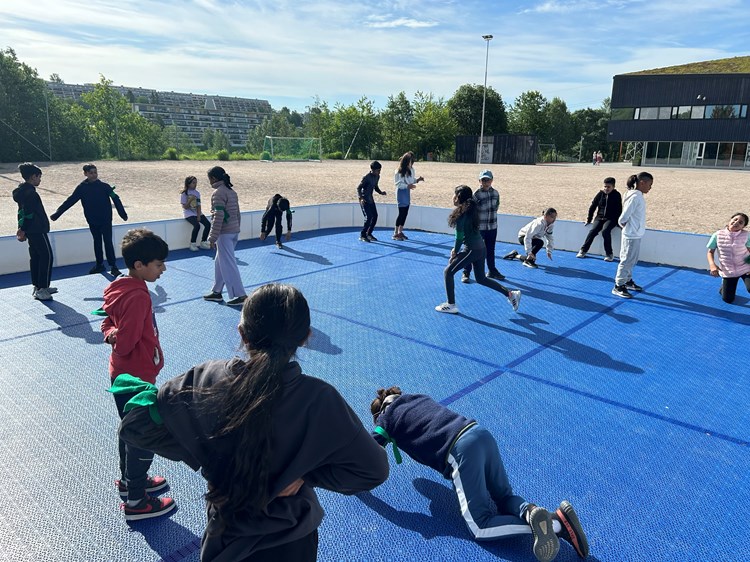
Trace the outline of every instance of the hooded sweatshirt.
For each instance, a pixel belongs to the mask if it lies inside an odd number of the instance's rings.
[[[85,218],[88,224],[94,226],[105,226],[112,224],[112,203],[113,201],[119,215],[123,220],[127,220],[128,216],[119,197],[110,185],[97,179],[92,182],[87,180],[80,183],[71,195],[58,208],[52,216],[55,220],[76,203],[81,200]]]
[[[631,189],[624,195],[623,209],[618,221],[619,225],[623,228],[622,237],[629,239],[640,239],[645,235],[646,229],[646,204],[642,191],[635,189]]]
[[[12,193],[13,198],[18,205],[18,228],[29,234],[41,234],[50,232],[50,224],[41,199],[35,187],[29,183],[23,181]]]
[[[131,277],[123,276],[110,283],[104,292],[104,301],[103,308],[107,315],[101,327],[105,340],[116,330],[116,341],[112,348],[109,363],[109,370],[112,381],[120,374],[127,373],[153,384],[164,363],[162,350],[159,343],[158,330],[152,308],[151,297],[145,281]]]

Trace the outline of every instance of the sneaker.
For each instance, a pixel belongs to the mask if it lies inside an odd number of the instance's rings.
[[[504,280],[506,277],[502,274],[496,269],[490,271],[487,275],[487,277],[492,279],[499,280]]]
[[[514,250],[512,251],[504,256],[503,255],[503,259],[508,260],[513,260],[518,256],[518,252]]]
[[[89,270],[89,274],[93,274],[102,273],[106,270],[103,264],[97,264]]]
[[[157,517],[165,514],[174,509],[176,505],[173,499],[169,498],[153,498],[147,495],[136,506],[128,506],[127,502],[121,504],[121,508],[124,512],[125,520],[130,521]]]
[[[459,311],[456,305],[445,302],[442,304],[435,307],[436,311],[444,313],[457,314]]]
[[[122,275],[121,271],[115,266],[112,266],[110,273],[114,278],[118,277]]]
[[[211,249],[211,245],[210,242],[206,241],[202,241],[199,245],[199,248],[206,250],[210,250]]]
[[[168,484],[166,478],[159,476],[148,476],[146,482],[145,492],[155,492],[164,489]],[[120,496],[127,497],[128,492],[127,485],[124,481],[117,479],[115,481],[115,485],[118,490]]]
[[[642,287],[638,285],[631,279],[631,280],[625,283],[625,287],[630,291],[643,291]]]
[[[517,311],[520,303],[521,297],[521,290],[510,290],[509,293],[508,300],[513,308],[514,311]]]
[[[537,269],[538,267],[538,265],[534,262],[536,261],[527,260],[523,260],[523,265],[530,268]]]
[[[370,242],[378,241],[378,239],[371,234],[368,234],[367,237]]]
[[[42,301],[52,300],[52,296],[47,288],[39,288],[34,292],[33,297],[34,299]]]
[[[587,253],[585,251],[581,250],[576,254],[577,259],[578,258],[585,258]]]
[[[217,292],[212,292],[208,294],[203,296],[203,299],[207,301],[220,302],[224,301],[223,300],[222,294]]]
[[[615,285],[612,290],[612,294],[620,297],[628,299],[632,298],[632,296],[629,292],[625,285]]]
[[[561,527],[559,537],[571,544],[580,558],[585,559],[589,554],[589,547],[586,535],[581,525],[578,517],[572,505],[566,500],[561,502],[559,508],[551,516],[553,520],[559,520]]]
[[[400,234],[401,240],[406,240],[410,239],[404,234],[402,233]]]
[[[403,235],[399,234],[394,234],[392,237],[393,241],[394,240],[402,241],[406,239]]]
[[[282,243],[279,241],[280,242],[276,242],[276,244],[277,248],[282,249],[283,247]]]
[[[604,259],[605,262],[613,262],[614,260],[614,255],[610,254],[607,254]]]
[[[470,273],[464,272],[462,275],[461,282],[467,284],[471,283]]]
[[[58,291],[59,290],[55,287],[48,287],[47,290],[51,295],[57,293]],[[32,296],[37,292],[38,288],[35,286],[33,286],[32,295]]]
[[[190,243],[189,250],[193,252],[198,252],[199,250],[198,244],[193,242],[194,243]]]
[[[359,239],[359,241],[364,242],[370,242],[369,238],[366,236],[360,236]]]
[[[534,539],[533,552],[539,562],[550,562],[557,556],[560,547],[558,538],[553,529],[553,523],[551,515],[546,509],[537,506],[532,509],[528,521],[531,528]]]
[[[226,305],[231,306],[242,306],[247,298],[247,296],[246,295],[242,295],[229,300],[226,303]]]

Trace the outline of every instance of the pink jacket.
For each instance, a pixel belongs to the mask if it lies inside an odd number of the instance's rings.
[[[749,254],[746,246],[750,232],[743,230],[736,232],[732,232],[725,228],[717,232],[717,249],[721,266],[720,273],[721,277],[739,277],[750,272],[750,264],[745,263],[744,260]]]

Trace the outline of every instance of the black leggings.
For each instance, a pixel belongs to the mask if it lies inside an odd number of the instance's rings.
[[[242,562],[281,562],[285,561],[304,562],[314,562],[317,560],[318,538],[318,529],[300,539],[274,547],[262,550],[244,559]]]
[[[447,301],[451,304],[455,304],[454,283],[454,277],[457,272],[461,270],[468,264],[472,264],[473,266],[477,283],[490,288],[501,293],[508,298],[509,292],[504,286],[497,282],[486,277],[484,266],[484,262],[486,255],[486,251],[483,246],[481,249],[473,250],[465,249],[455,255],[449,262],[444,272]]]
[[[398,207],[398,216],[396,220],[395,227],[404,227],[405,223],[409,210],[409,205],[404,207]]]
[[[724,302],[731,303],[735,300],[736,290],[740,279],[742,279],[748,292],[750,293],[750,272],[739,277],[726,277],[722,279],[721,295]]]
[[[204,231],[202,237],[202,241],[207,241],[209,234],[211,225],[206,216],[202,214],[200,218],[200,223],[196,216],[190,216],[184,218],[193,226],[190,243],[196,243],[198,233],[200,229],[201,223],[204,227]]]
[[[544,245],[544,241],[539,238],[532,238],[532,250],[531,252],[536,259],[536,256],[539,251]],[[524,246],[525,243],[525,236],[519,236],[519,243]]]

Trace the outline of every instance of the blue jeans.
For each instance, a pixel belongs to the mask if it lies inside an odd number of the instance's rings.
[[[528,504],[525,499],[514,494],[503,465],[496,441],[486,429],[475,426],[466,431],[456,442],[448,456],[448,463],[452,470],[451,475],[463,518],[475,540],[490,540],[531,533],[531,527],[521,518]],[[493,501],[497,509],[493,509]]]

